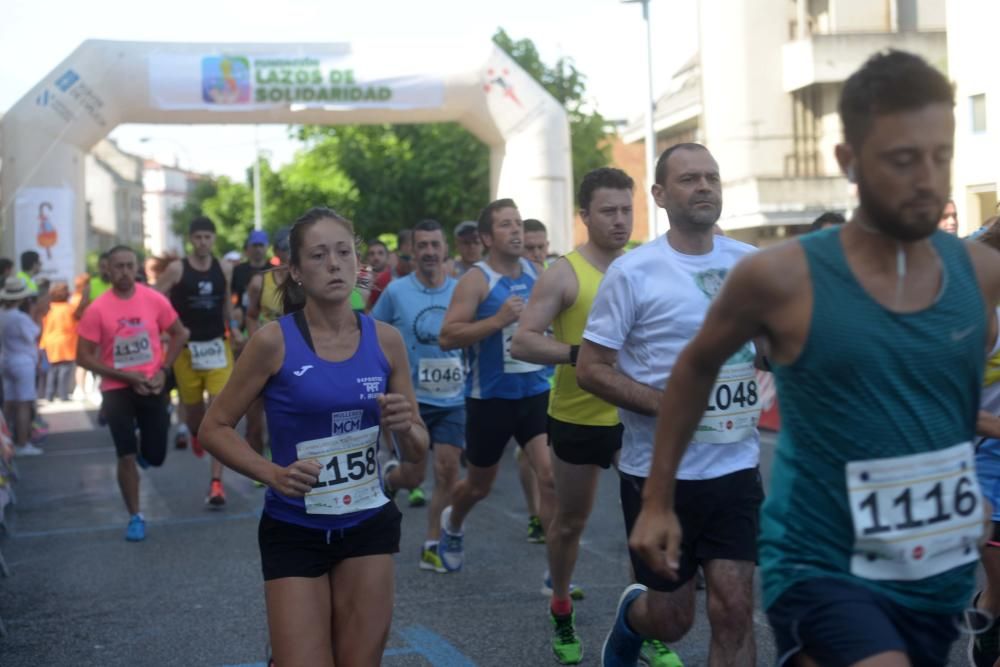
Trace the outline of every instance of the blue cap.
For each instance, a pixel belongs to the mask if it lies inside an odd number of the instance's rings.
[[[247,246],[254,245],[268,245],[269,241],[267,232],[260,230],[254,230],[250,232],[247,241]]]

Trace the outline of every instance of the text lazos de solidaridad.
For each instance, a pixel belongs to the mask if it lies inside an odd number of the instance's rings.
[[[255,61],[254,100],[259,103],[270,102],[348,101],[353,102],[378,101],[386,101],[392,98],[392,89],[386,86],[371,86],[357,85],[353,69],[333,69],[323,74],[317,61],[295,62],[299,67],[291,66],[283,61]],[[311,67],[301,67],[307,63]]]

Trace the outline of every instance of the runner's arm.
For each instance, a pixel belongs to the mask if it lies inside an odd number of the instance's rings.
[[[76,363],[81,367],[92,372],[97,375],[127,383],[132,387],[146,382],[147,378],[143,374],[136,372],[119,370],[101,363],[98,344],[79,335],[76,356]]]
[[[155,289],[166,296],[174,286],[180,281],[183,271],[183,266],[181,260],[177,259],[170,262],[165,268],[158,278],[155,284]]]
[[[561,258],[540,276],[533,289],[529,300],[520,317],[519,324],[511,344],[511,357],[531,363],[549,365],[574,363],[571,353],[571,346],[545,334],[561,311],[568,307],[567,293],[572,286],[571,281],[575,279],[572,268],[565,258]]]
[[[593,342],[583,338],[581,345],[576,370],[577,380],[580,387],[611,404],[642,415],[656,416],[662,391],[636,381],[619,370],[617,364],[618,351]]]
[[[230,379],[208,408],[198,433],[199,440],[206,450],[228,467],[252,479],[273,487],[282,468],[259,455],[236,430],[236,425],[259,396],[267,382],[280,368],[284,355],[284,343],[278,323],[270,323],[259,330],[258,334],[252,337],[243,352],[237,360]]]
[[[429,437],[426,427],[421,418],[413,387],[406,349],[401,334],[393,327],[383,322],[376,322],[379,343],[391,367],[386,393],[379,397],[383,426],[395,436],[406,461],[422,461],[429,447]]]
[[[459,280],[444,318],[439,335],[439,346],[445,351],[469,347],[502,329],[504,325],[498,314],[476,322],[475,317],[476,310],[485,296],[487,285],[482,271],[476,269],[469,271]]]
[[[169,342],[167,348],[163,368],[171,368],[182,351],[190,336],[190,332],[181,322],[178,316],[173,322],[165,331],[169,338]]]
[[[247,298],[246,327],[249,336],[251,336],[261,327],[259,322],[264,273],[256,273],[252,277],[247,287]]]
[[[980,410],[977,417],[976,430],[976,434],[987,438],[996,439],[1000,439],[1000,416],[994,415],[986,411]]]

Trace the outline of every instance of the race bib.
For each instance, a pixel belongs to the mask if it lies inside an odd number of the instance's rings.
[[[513,358],[511,354],[512,339],[518,328],[518,323],[515,322],[504,328],[502,332],[503,350],[504,372],[513,374],[518,373],[528,373],[543,370],[543,366],[526,362]]]
[[[461,358],[455,357],[447,358],[423,358],[419,360],[418,371],[418,390],[427,395],[442,398],[454,397],[462,393],[464,386],[464,371]]]
[[[144,330],[129,336],[116,336],[113,343],[113,365],[116,370],[137,367],[151,363],[154,359],[153,352],[148,332]]]
[[[308,514],[327,514],[338,515],[378,508],[390,501],[383,492],[376,455],[380,428],[376,425],[360,431],[302,442],[296,445],[298,460],[315,459],[323,466],[316,484],[304,497],[305,509]]]
[[[974,448],[967,442],[940,451],[880,459],[849,462],[846,467],[846,483],[855,536],[851,565],[851,574],[871,580],[920,580],[979,559],[978,543],[983,531],[983,513],[981,496],[974,465]]]
[[[730,444],[742,441],[751,436],[759,421],[762,405],[758,392],[755,369],[752,362],[723,365],[712,389],[708,406],[697,428],[694,439],[699,442],[718,444]]]
[[[192,370],[201,371],[218,369],[227,367],[228,362],[224,340],[220,337],[209,341],[189,341],[187,345],[191,355]]]

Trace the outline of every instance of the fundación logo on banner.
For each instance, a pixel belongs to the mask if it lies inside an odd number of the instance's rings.
[[[207,56],[202,58],[202,98],[206,103],[226,105],[250,103],[251,99],[251,66],[248,58],[241,56]]]

